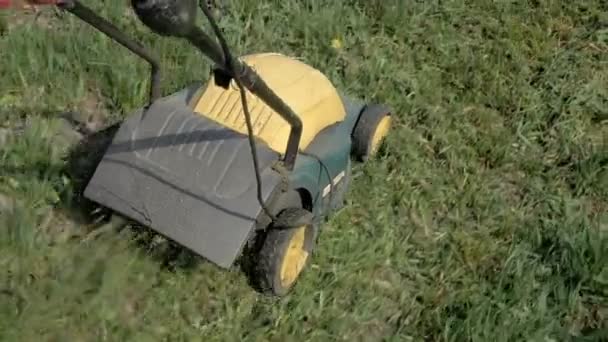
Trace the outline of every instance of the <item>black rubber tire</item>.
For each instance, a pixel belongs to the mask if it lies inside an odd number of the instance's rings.
[[[353,158],[357,161],[362,162],[366,161],[370,158],[372,150],[372,138],[381,120],[386,116],[390,115],[390,111],[385,107],[378,105],[368,105],[362,112],[357,123],[356,124],[352,134],[352,147],[351,151]]]
[[[275,296],[283,296],[289,293],[301,275],[307,268],[310,262],[314,246],[315,234],[314,224],[306,225],[305,234],[304,247],[308,255],[306,262],[295,281],[286,286],[281,282],[281,266],[286,255],[290,242],[298,230],[297,228],[289,228],[278,226],[273,226],[267,231],[262,245],[257,256],[255,277],[257,285],[263,293]],[[281,222],[287,222],[291,220],[298,220],[303,215],[309,215],[308,211],[300,207],[293,207],[284,209],[279,216]]]

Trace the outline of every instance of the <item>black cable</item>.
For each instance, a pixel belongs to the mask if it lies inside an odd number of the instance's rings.
[[[272,221],[276,221],[276,219],[264,202],[262,192],[262,184],[256,147],[251,120],[251,118],[246,97],[246,92],[239,75],[234,69],[234,65],[232,63],[233,58],[231,54],[226,41],[218,25],[203,0],[200,0],[199,6],[209,21],[212,28],[221,46],[224,56],[224,66],[233,77],[239,89],[242,106],[248,132],[248,138],[252,156],[257,190],[257,199],[265,214],[269,216]]]

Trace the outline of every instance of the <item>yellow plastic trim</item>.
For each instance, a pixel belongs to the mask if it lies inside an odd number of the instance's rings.
[[[384,140],[388,134],[392,123],[392,117],[388,115],[381,119],[376,128],[372,137],[371,144],[371,151],[370,151],[372,155],[376,153]]]
[[[290,241],[281,264],[280,275],[280,280],[283,287],[289,287],[295,282],[305,266],[309,254],[305,249],[306,226],[302,226],[297,229]]]
[[[259,75],[278,96],[289,105],[302,121],[303,127],[300,149],[305,149],[319,132],[326,127],[337,122],[343,121],[346,115],[343,103],[337,91],[330,81],[319,71],[308,65],[296,59],[277,53],[262,53],[243,56],[241,60],[253,68]],[[194,111],[238,132],[247,135],[247,130],[238,89],[234,82],[226,89],[219,87],[212,78],[202,95],[194,107]],[[247,91],[247,97],[254,134],[258,138],[265,142],[274,150],[280,153],[285,152],[290,129],[289,124],[279,115],[254,95]]]

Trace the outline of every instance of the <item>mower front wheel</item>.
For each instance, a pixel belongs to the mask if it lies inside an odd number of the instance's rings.
[[[258,256],[256,277],[263,292],[277,296],[283,296],[289,292],[310,262],[315,236],[314,226],[310,221],[310,212],[301,208],[289,208],[282,211],[276,222],[266,233],[264,241]]]

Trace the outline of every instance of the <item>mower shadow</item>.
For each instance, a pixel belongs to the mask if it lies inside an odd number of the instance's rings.
[[[100,226],[107,225],[118,215],[111,210],[89,200],[83,196],[84,190],[92,177],[97,166],[107,152],[114,136],[121,124],[120,122],[99,131],[91,133],[85,136],[82,141],[71,149],[68,154],[66,171],[71,179],[73,186],[72,200],[64,209],[75,223],[82,226]],[[115,227],[101,234],[119,234],[123,230],[127,230],[129,234],[125,234],[131,241],[133,246],[159,265],[162,269],[172,272],[177,270],[184,271],[194,270],[202,264],[211,264],[203,258],[186,248],[175,243],[149,228],[133,221],[121,218],[125,222],[119,227]],[[238,269],[246,275],[249,280],[253,279],[253,266],[250,261],[250,257],[259,246],[257,241],[246,247],[241,257],[235,263],[234,268]],[[251,283],[252,287],[257,288],[256,284]]]
[[[94,173],[97,166],[102,159],[121,123],[117,122],[99,131],[90,133],[84,137],[82,141],[72,148],[68,153],[66,171],[73,183],[72,201],[64,208],[71,220],[82,226],[96,226],[90,234],[94,234],[102,226],[110,224],[113,217],[117,216],[114,212],[91,201],[83,196],[84,190]],[[107,232],[102,234],[118,234],[120,230],[125,229],[129,231],[129,238],[135,247],[149,256],[162,267],[169,270],[174,270],[177,266],[181,269],[188,269],[193,268],[201,262],[200,258],[194,254],[166,240],[159,239],[160,235],[148,228],[137,223],[121,218],[122,224],[113,227]]]
[[[159,148],[180,145],[184,146],[190,144],[194,144],[202,142],[218,141],[219,140],[225,141],[231,139],[238,139],[240,136],[236,133],[225,129],[221,130],[213,130],[197,131],[188,133],[172,134],[166,134],[158,137],[139,139],[132,141],[127,141],[113,144],[112,149],[108,151],[108,155],[128,152],[132,152],[144,150],[148,150],[152,148]],[[200,135],[204,134],[204,138]]]

